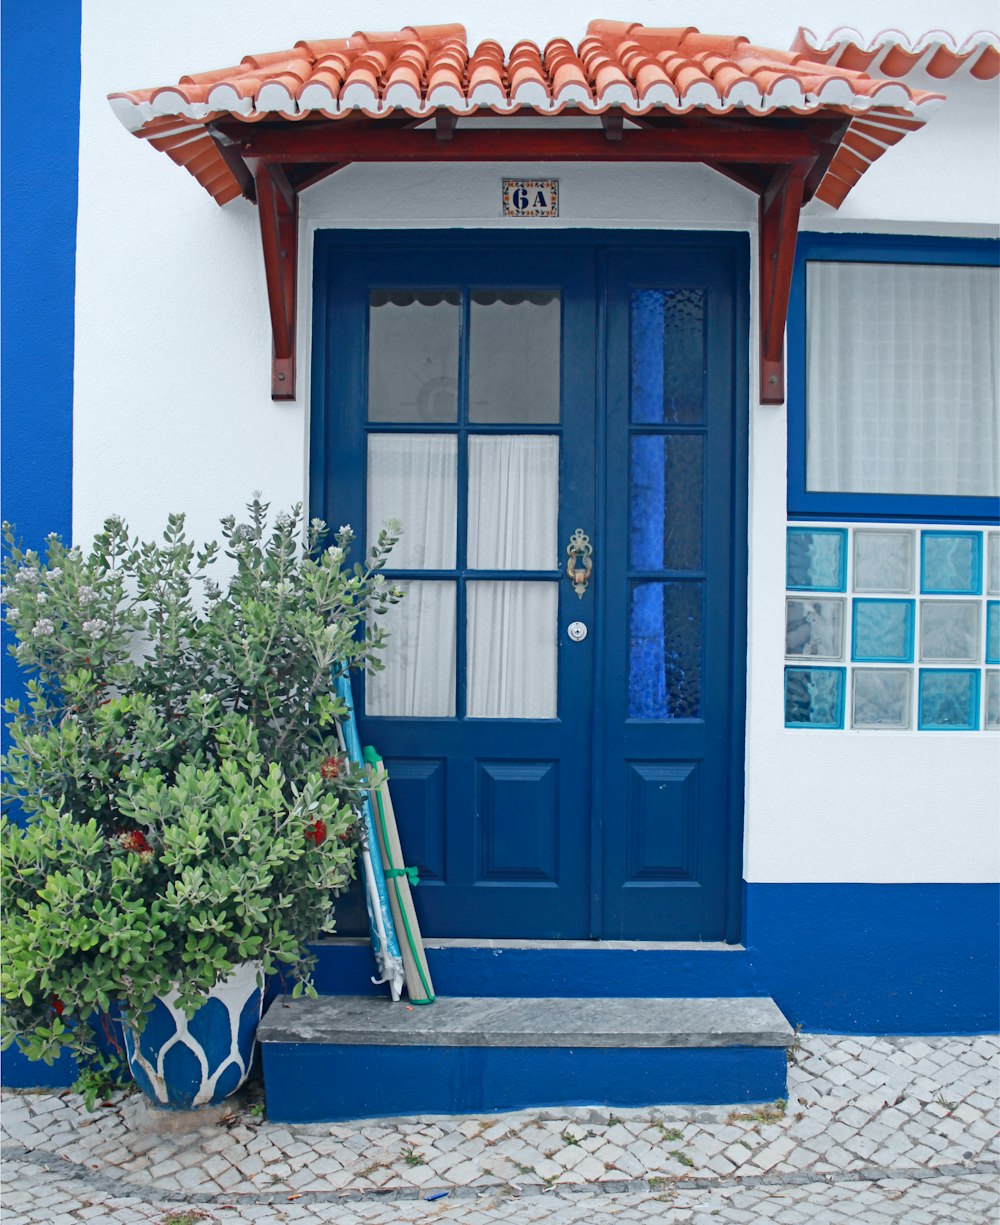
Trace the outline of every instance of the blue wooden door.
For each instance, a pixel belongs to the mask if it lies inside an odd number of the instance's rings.
[[[742,674],[739,565],[734,563],[733,530],[739,531],[741,469],[738,286],[745,273],[745,239],[674,243],[568,236],[360,235],[329,233],[317,238],[312,469],[312,511],[371,540],[386,517],[402,518],[405,532],[387,573],[408,595],[390,615],[386,670],[360,686],[361,735],[386,758],[406,857],[421,870],[417,906],[425,933],[441,937],[735,939],[738,825],[733,698]],[[569,578],[567,548],[576,537],[573,565],[583,583]]]
[[[606,510],[603,539],[602,767],[598,805],[602,811],[601,933],[606,938],[738,941],[745,686],[746,328],[747,248],[745,239],[692,237],[666,249],[617,251],[609,261],[607,288]]]

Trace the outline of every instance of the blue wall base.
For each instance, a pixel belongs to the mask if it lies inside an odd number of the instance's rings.
[[[692,997],[771,996],[791,1024],[813,1032],[873,1034],[966,1034],[998,1032],[1000,1022],[1000,884],[753,884],[745,886],[745,947],[730,949],[635,951],[595,947],[591,949],[431,948],[427,957],[436,992],[442,996]],[[371,985],[375,964],[369,947],[333,943],[317,946],[316,985],[321,994],[384,994],[387,989]]]
[[[654,1049],[451,1047],[263,1043],[261,1047],[268,1117],[270,1121],[306,1123],[416,1114],[489,1113],[519,1109],[579,1105],[633,1107],[663,1104],[722,1104],[772,1101],[787,1096],[787,1062],[785,1049],[759,1047]]]

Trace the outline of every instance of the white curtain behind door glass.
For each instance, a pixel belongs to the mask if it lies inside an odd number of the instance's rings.
[[[470,717],[491,718],[555,718],[557,711],[557,637],[558,583],[554,581],[476,581],[467,584],[467,712]]]
[[[457,486],[457,438],[453,435],[420,434],[369,434],[368,451],[367,535],[369,548],[387,519],[399,519],[403,526],[403,535],[390,556],[388,564],[391,569],[449,569],[455,566]]]
[[[489,436],[471,435],[469,440],[468,519],[468,566],[473,569],[555,569],[558,565],[559,438],[555,436],[510,435]]]
[[[814,261],[807,265],[807,487],[812,490],[876,493],[987,496],[1000,495],[1000,420],[998,383],[1000,319],[1000,275],[995,268],[901,264],[848,264]]]
[[[381,655],[385,669],[366,678],[366,713],[371,716],[420,717],[455,717],[456,637],[456,585],[448,581],[398,581],[394,583],[404,591],[404,599],[374,621],[387,633],[387,644]]]

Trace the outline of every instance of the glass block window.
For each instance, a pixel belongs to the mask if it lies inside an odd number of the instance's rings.
[[[878,731],[1000,731],[1000,574],[1000,534],[994,529],[847,524],[841,525],[795,523],[787,527],[785,625],[785,723],[786,727]]]

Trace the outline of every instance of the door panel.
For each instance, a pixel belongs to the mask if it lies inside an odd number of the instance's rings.
[[[387,616],[386,670],[358,687],[361,735],[386,758],[405,854],[421,871],[416,903],[425,934],[438,937],[738,939],[745,591],[745,360],[747,245],[745,236],[422,236],[320,234],[317,241],[312,479],[314,513],[373,537],[385,518],[402,517],[405,533],[387,572],[408,594]],[[592,545],[590,581],[577,586],[567,574],[567,545],[579,528]]]
[[[590,250],[512,252],[507,244],[357,242],[348,248],[318,248],[327,396],[324,472],[325,518],[363,527],[370,543],[387,517],[404,520],[404,535],[386,573],[408,593],[382,622],[390,634],[385,671],[366,680],[358,697],[362,740],[376,746],[386,759],[404,848],[422,871],[417,903],[424,931],[437,936],[586,937],[589,933],[590,773],[567,764],[589,760],[592,730],[593,643],[570,643],[563,630],[581,611],[560,556],[575,528],[594,529],[595,304],[593,259]]]
[[[742,485],[735,444],[742,429],[736,363],[738,252],[689,242],[654,261],[647,254],[623,253],[612,262],[608,280],[607,445],[604,610],[605,623],[604,698],[605,814],[616,794],[624,797],[624,819],[603,821],[602,934],[607,938],[725,939],[730,930],[729,897],[734,779],[732,748],[734,668],[743,669],[743,655],[733,640],[734,600],[741,598],[734,582],[734,527]]]

